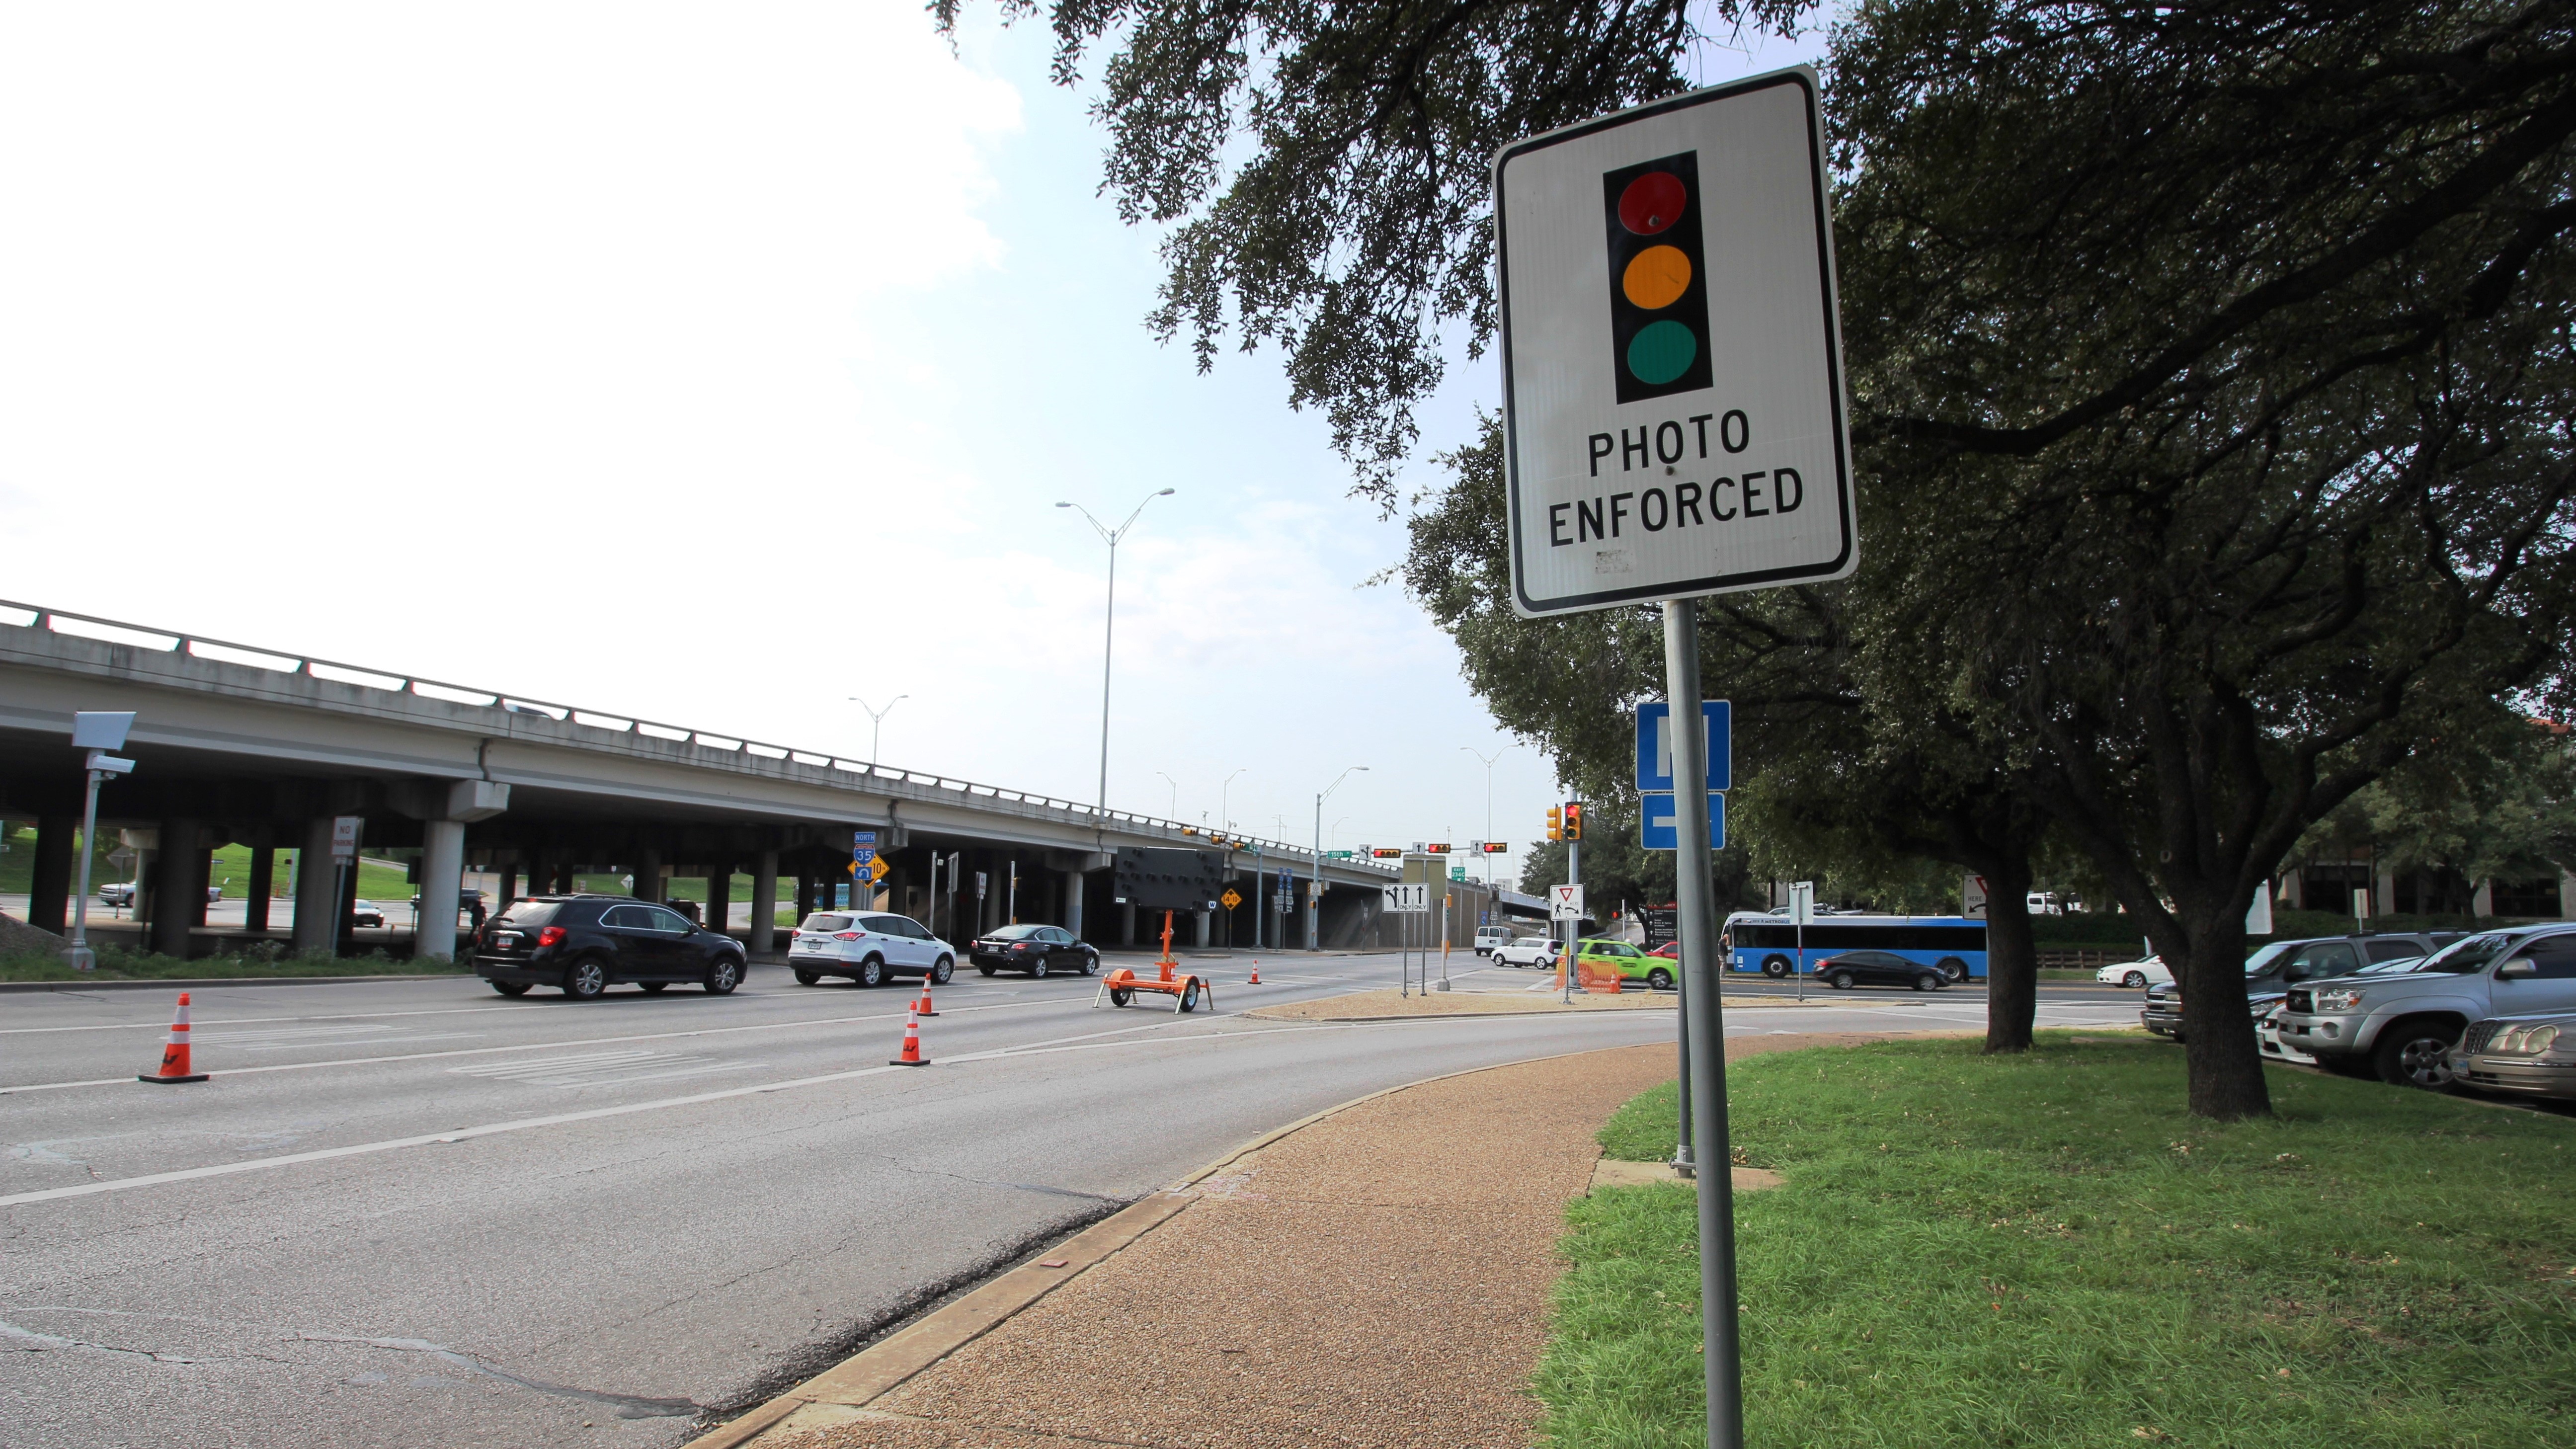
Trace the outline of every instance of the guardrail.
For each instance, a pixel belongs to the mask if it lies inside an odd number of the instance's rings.
[[[0,626],[36,629],[104,642],[311,678],[513,714],[534,714],[608,732],[689,744],[714,751],[829,768],[874,779],[956,791],[968,795],[1053,809],[1106,824],[1114,823],[1214,845],[1240,842],[1239,848],[1258,848],[1263,855],[1311,861],[1313,850],[1281,841],[1212,832],[1193,825],[923,772],[888,768],[882,764],[612,713],[214,639],[9,600],[0,600]],[[1345,859],[1336,863],[1395,873],[1372,862]]]

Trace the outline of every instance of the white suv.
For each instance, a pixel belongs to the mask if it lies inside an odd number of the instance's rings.
[[[1492,957],[1499,965],[1544,969],[1554,966],[1558,952],[1558,942],[1546,937],[1529,936],[1516,939],[1492,948]]]
[[[810,915],[793,931],[788,961],[799,984],[814,985],[825,975],[849,977],[862,986],[875,986],[890,978],[902,976],[925,977],[934,984],[946,984],[952,977],[955,962],[951,948],[918,922],[901,915],[855,912],[818,912]]]

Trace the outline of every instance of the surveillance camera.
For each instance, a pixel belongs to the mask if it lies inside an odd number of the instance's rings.
[[[104,774],[123,775],[131,773],[135,767],[135,761],[94,751],[89,758],[87,768],[93,771]]]

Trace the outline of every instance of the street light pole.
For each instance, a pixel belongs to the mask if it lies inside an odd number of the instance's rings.
[[[1154,497],[1169,496],[1176,491],[1167,487],[1147,496],[1115,531],[1107,528],[1078,504],[1060,501],[1056,507],[1074,509],[1098,532],[1110,550],[1104,621],[1103,708],[1101,734],[1098,811],[1105,818],[1112,647],[1114,642],[1114,608],[1116,548]]]
[[[1171,788],[1170,815],[1166,818],[1177,821],[1177,781],[1165,772],[1157,770],[1156,774],[1167,781]]]
[[[1307,931],[1309,952],[1320,951],[1320,915],[1322,844],[1322,804],[1352,772],[1367,772],[1368,766],[1355,766],[1348,768],[1316,796],[1314,849],[1312,856],[1309,899],[1307,905]]]
[[[1486,770],[1486,802],[1487,828],[1485,836],[1485,880],[1490,892],[1491,884],[1491,861],[1493,852],[1489,848],[1492,842],[1493,821],[1491,792],[1492,786],[1492,768],[1501,755],[1518,746],[1514,744],[1506,744],[1489,758],[1469,747],[1459,747],[1484,763]]]
[[[1218,829],[1230,832],[1233,828],[1226,805],[1231,780],[1250,768],[1243,766],[1225,778],[1221,785],[1221,802],[1218,814]]]
[[[870,761],[872,766],[880,762],[881,728],[883,718],[903,699],[908,698],[908,694],[902,694],[895,697],[881,710],[868,705],[864,699],[859,697],[849,697],[850,701],[861,703],[863,709],[870,714],[872,721],[872,735]]]

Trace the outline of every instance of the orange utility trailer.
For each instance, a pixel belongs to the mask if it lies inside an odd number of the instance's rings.
[[[1161,935],[1162,953],[1158,961],[1159,977],[1146,978],[1123,966],[1108,973],[1095,996],[1095,1008],[1104,994],[1112,1006],[1123,1008],[1132,1005],[1139,991],[1174,995],[1179,1013],[1193,1013],[1203,1001],[1213,1007],[1213,982],[1199,975],[1178,973],[1179,964],[1171,955],[1172,911],[1165,909]]]

